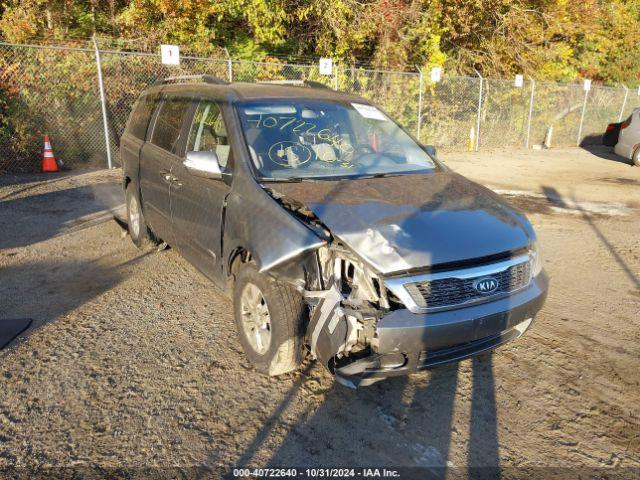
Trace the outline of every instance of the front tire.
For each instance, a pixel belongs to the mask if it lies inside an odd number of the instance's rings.
[[[134,183],[130,183],[127,187],[125,193],[127,215],[128,231],[133,242],[138,248],[143,249],[147,248],[153,245],[153,239],[152,234],[147,224],[142,211],[140,199],[139,190]]]
[[[247,357],[256,370],[267,375],[276,376],[292,371],[299,367],[303,359],[303,328],[307,318],[307,308],[301,295],[293,288],[258,272],[254,264],[241,264],[235,283],[233,295],[235,320],[240,342]]]

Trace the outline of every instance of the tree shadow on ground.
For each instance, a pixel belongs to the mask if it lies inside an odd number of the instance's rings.
[[[64,172],[47,173],[44,177],[42,173],[26,174],[6,174],[0,175],[0,188],[9,186],[26,185],[7,194],[0,195],[0,200],[4,200],[38,187],[44,184],[51,184],[66,180],[74,175],[74,173],[62,171]]]
[[[146,252],[119,264],[110,264],[108,258],[101,257],[90,261],[42,261],[11,266],[2,268],[2,285],[0,285],[0,322],[5,319],[28,318],[34,319],[29,328],[21,334],[7,346],[16,346],[39,328],[63,316],[68,312],[88,302],[92,299],[111,289],[125,279],[128,274],[126,269],[143,259],[150,252]],[[0,345],[4,343],[0,338]]]

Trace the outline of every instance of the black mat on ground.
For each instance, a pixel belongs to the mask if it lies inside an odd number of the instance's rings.
[[[16,337],[29,328],[33,319],[23,318],[21,319],[0,319],[0,350],[9,345]]]

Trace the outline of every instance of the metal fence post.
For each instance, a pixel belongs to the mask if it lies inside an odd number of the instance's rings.
[[[582,136],[583,125],[585,114],[587,102],[589,92],[590,91],[585,89],[585,92],[583,104],[581,115],[579,128],[578,133],[577,142],[576,146],[580,146],[580,144]]]
[[[416,66],[419,73],[419,94],[418,94],[417,129],[416,137],[420,142],[421,136],[422,117],[423,99],[423,73],[420,67]]]
[[[624,85],[621,86],[624,88],[625,92],[623,103],[621,108],[618,120],[619,123],[620,121],[621,123],[624,112],[624,108],[625,110],[629,89]]]
[[[228,80],[231,84],[233,80],[233,71],[232,60],[229,53],[227,47],[223,48],[227,59]]]
[[[103,81],[101,64],[100,53],[95,35],[92,38],[95,54],[99,88],[102,112],[104,133],[108,166],[110,170],[112,167],[112,162],[110,148],[110,141],[108,127],[108,122],[106,104]]]
[[[531,85],[531,89],[529,107],[528,117],[527,124],[526,147],[528,150],[530,143],[530,137],[532,118],[533,109],[534,95],[535,87],[535,83],[534,79],[530,77]]]
[[[478,71],[474,69],[475,73],[479,77],[480,81],[477,112],[476,133],[476,139],[475,152],[479,151],[480,133],[481,112],[483,96],[483,86],[484,80],[482,76]]]

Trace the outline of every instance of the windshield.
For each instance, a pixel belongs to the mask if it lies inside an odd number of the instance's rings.
[[[283,180],[373,176],[429,172],[436,168],[435,163],[416,142],[382,112],[374,106],[356,103],[339,103],[297,99],[243,103],[237,105],[241,123],[253,163],[258,172],[259,179]]]

